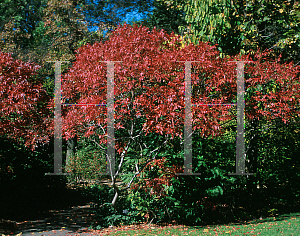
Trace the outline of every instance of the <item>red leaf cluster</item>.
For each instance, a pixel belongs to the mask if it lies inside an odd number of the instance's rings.
[[[264,118],[269,121],[273,119],[280,119],[285,123],[291,120],[296,116],[300,114],[299,104],[300,98],[300,66],[295,66],[292,62],[288,64],[281,64],[277,61],[268,60],[266,51],[262,53],[257,53],[252,59],[253,63],[248,66],[245,66],[245,88],[255,88],[256,92],[252,94],[250,98],[246,100],[246,117],[251,120],[255,118],[260,119]],[[246,57],[245,60],[250,60],[250,56]],[[259,87],[260,85],[260,89],[256,89]]]
[[[34,80],[33,77],[36,73],[36,72],[40,67],[31,63],[25,63],[21,61],[13,59],[11,55],[0,52],[0,119],[0,135],[6,135],[12,138],[18,139],[21,137],[26,140],[25,145],[33,147],[39,142],[49,141],[48,136],[44,133],[49,122],[49,109],[44,110],[40,105],[48,100],[45,92],[42,88],[41,81]]]
[[[169,167],[167,165],[167,160],[164,158],[160,159],[157,159],[153,161],[148,163],[145,169],[146,169],[146,173],[150,174],[156,170],[157,173],[153,173],[153,174],[158,177],[151,178],[147,178],[142,181],[143,183],[141,187],[141,183],[137,184],[133,184],[131,185],[131,189],[137,189],[141,188],[145,189],[145,192],[150,192],[150,196],[155,196],[159,198],[166,196],[165,186],[170,186],[172,178],[177,178],[175,173],[180,173],[184,172],[182,166],[177,165],[173,165]]]
[[[146,135],[150,132],[182,137],[184,122],[185,92],[184,88],[185,78],[184,63],[179,61],[199,61],[192,64],[192,87],[201,86],[205,88],[204,93],[192,96],[192,104],[215,103],[230,103],[236,90],[235,67],[234,63],[227,63],[227,59],[221,59],[215,47],[202,42],[196,46],[192,44],[184,48],[180,48],[180,37],[173,34],[169,35],[163,31],[151,30],[145,27],[131,26],[125,24],[115,31],[108,41],[85,46],[79,49],[76,61],[67,75],[63,77],[62,84],[64,101],[68,103],[87,104],[105,104],[107,99],[107,64],[103,61],[123,61],[115,63],[114,71],[115,123],[115,128],[120,129],[126,126],[125,122],[143,116],[147,119],[142,128]],[[105,129],[107,121],[106,114],[108,109],[104,106],[82,106],[65,107],[63,128],[66,139],[72,136],[74,132],[82,132],[87,136],[92,135],[100,125]],[[200,105],[192,108],[193,124],[193,130],[200,129],[203,135],[216,135],[221,133],[219,122],[233,118],[228,112],[228,107],[224,106],[213,107]],[[215,91],[215,88],[220,88],[224,85],[229,89],[222,91]],[[88,124],[89,129],[83,130],[84,124]],[[99,136],[103,138],[105,134]]]
[[[278,118],[286,122],[299,114],[299,106],[300,90],[299,75],[300,67],[292,64],[281,64],[277,61],[268,60],[263,53],[256,53],[254,57],[249,56],[226,58],[220,58],[219,53],[216,48],[206,43],[192,44],[182,48],[179,36],[154,29],[150,31],[147,27],[130,26],[126,24],[117,28],[107,41],[84,46],[78,50],[78,54],[73,66],[66,75],[62,76],[62,88],[63,102],[81,104],[81,106],[63,106],[63,136],[68,139],[78,133],[89,136],[97,133],[102,143],[106,143],[107,113],[107,107],[94,104],[106,104],[107,98],[107,66],[105,61],[123,61],[115,63],[114,72],[114,89],[115,129],[129,129],[128,124],[142,116],[146,119],[142,129],[146,135],[150,132],[174,136],[183,137],[185,110],[185,64],[181,61],[193,61],[191,74],[192,92],[191,103],[197,105],[191,108],[193,130],[198,130],[203,135],[218,135],[222,133],[220,122],[236,118],[233,113],[229,113],[230,108],[225,106],[211,106],[202,104],[222,104],[233,103],[236,97],[237,85],[236,63],[229,62],[234,60],[255,61],[245,65],[246,115],[248,119],[258,118],[273,119]],[[48,140],[53,131],[53,101],[47,109],[39,104],[46,103],[47,99],[41,85],[41,81],[31,80],[32,76],[36,73],[38,67],[30,63],[25,63],[14,59],[8,54],[0,53],[0,111],[1,115],[0,124],[0,134],[7,134],[12,137],[25,137],[27,145],[33,145],[37,142]],[[124,144],[116,142],[117,152],[123,151]]]

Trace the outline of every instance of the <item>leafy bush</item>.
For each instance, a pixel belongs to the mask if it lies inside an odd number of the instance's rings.
[[[182,172],[183,152],[177,152],[171,149],[167,149],[163,157],[150,163],[145,171],[144,176],[132,185],[128,198],[131,202],[132,206],[139,211],[139,215],[143,217],[145,221],[158,223],[175,221],[187,224],[198,224],[203,221],[211,220],[211,211],[216,210],[220,216],[224,210],[221,206],[228,207],[219,197],[224,195],[224,190],[230,189],[230,185],[234,182],[235,178],[226,176],[231,166],[225,168],[217,161],[226,157],[221,156],[223,151],[229,144],[223,142],[223,148],[215,151],[210,158],[204,158],[204,155],[208,153],[208,148],[199,147],[200,140],[198,139],[193,150],[193,169],[194,173],[201,173],[201,176],[178,176],[174,174]],[[215,140],[210,142],[216,149],[222,145]]]
[[[92,142],[86,139],[81,139],[79,143],[80,147],[76,154],[70,157],[69,162],[65,167],[66,171],[71,174],[68,177],[69,182],[77,183],[80,181],[98,181],[102,177],[101,173],[106,173],[106,163],[105,152],[102,150],[100,150],[93,145]]]
[[[118,204],[117,208],[113,208],[110,201],[114,194],[113,189],[106,185],[93,185],[85,189],[86,194],[93,197],[92,198],[95,205],[95,213],[97,220],[91,227],[97,228],[101,228],[105,227],[118,225],[123,224],[132,224],[138,221],[138,212],[131,208],[130,202],[124,196],[119,198]]]

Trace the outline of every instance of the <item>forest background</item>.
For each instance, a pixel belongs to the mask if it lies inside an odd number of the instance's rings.
[[[41,82],[44,92],[43,96],[45,100],[54,99],[54,64],[47,61],[71,61],[62,65],[62,75],[66,74],[76,61],[76,50],[86,45],[92,45],[97,42],[108,42],[114,30],[121,24],[128,20],[131,14],[137,14],[137,18],[130,19],[127,23],[147,26],[151,31],[154,27],[182,37],[182,46],[197,44],[202,41],[216,45],[220,58],[237,55],[252,57],[257,51],[264,52],[265,61],[275,61],[282,65],[287,65],[295,71],[294,81],[299,82],[300,13],[298,1],[261,0],[257,1],[193,0],[166,0],[120,1],[114,0],[100,1],[68,0],[64,1],[50,0],[46,1],[4,0],[0,6],[1,58],[2,80],[0,108],[1,116],[1,147],[0,152],[1,202],[7,202],[1,206],[1,218],[21,216],[30,209],[30,212],[39,211],[57,203],[45,204],[50,198],[70,184],[84,195],[93,196],[98,208],[97,215],[100,226],[144,221],[169,222],[173,221],[194,224],[216,221],[229,221],[277,214],[299,209],[299,160],[300,154],[299,139],[299,103],[295,105],[293,115],[285,121],[281,119],[246,119],[247,171],[255,173],[254,176],[228,176],[227,172],[234,172],[236,125],[235,121],[230,122],[224,126],[226,131],[222,136],[216,138],[193,135],[194,166],[203,171],[203,176],[184,176],[165,180],[163,176],[170,176],[169,164],[178,164],[177,160],[183,160],[183,143],[175,139],[164,150],[164,156],[170,157],[167,161],[158,154],[157,160],[150,165],[159,166],[162,173],[156,168],[144,172],[144,179],[136,183],[137,188],[121,195],[117,207],[111,208],[107,195],[112,199],[115,194],[114,188],[95,184],[80,188],[78,181],[91,182],[105,178],[96,174],[105,171],[106,162],[105,156],[93,139],[89,137],[78,139],[74,137],[63,141],[63,154],[72,176],[44,176],[53,171],[54,149],[54,138],[34,122],[26,123],[26,120],[42,120],[52,114],[38,113],[46,107],[46,101],[41,99],[39,104],[33,109],[32,114],[22,118],[25,123],[7,122],[7,110],[17,102],[5,96],[4,75],[10,75],[11,71],[4,72],[8,61],[17,68],[22,65],[25,69],[29,66],[15,61],[32,62],[40,66],[35,75],[25,80],[33,84]],[[278,84],[267,81],[256,88],[266,94],[277,88]],[[131,170],[138,160],[132,158],[140,153],[133,149],[129,164],[124,164],[124,170]],[[160,143],[161,135],[154,134],[146,142],[147,146],[154,142]],[[76,201],[74,194],[66,194],[60,202]],[[31,130],[37,131],[37,126],[41,139],[33,139]],[[25,131],[16,132],[15,128],[21,126]],[[24,144],[32,144],[36,148],[32,150]],[[164,186],[162,194],[160,186],[155,191],[155,185]],[[17,85],[23,79],[15,77]],[[124,176],[123,182],[128,181],[128,176]],[[47,143],[43,143],[45,137],[49,137]],[[149,184],[148,179],[157,179]],[[152,188],[155,194],[150,194]]]

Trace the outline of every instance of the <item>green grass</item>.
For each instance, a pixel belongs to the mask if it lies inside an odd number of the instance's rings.
[[[278,216],[250,222],[246,222],[243,224],[237,224],[219,225],[191,227],[185,226],[177,226],[176,228],[168,227],[155,228],[153,227],[146,230],[142,230],[120,231],[111,232],[110,235],[196,235],[238,235],[236,236],[245,235],[282,235],[286,236],[295,235],[300,235],[300,213],[293,213],[291,214]]]

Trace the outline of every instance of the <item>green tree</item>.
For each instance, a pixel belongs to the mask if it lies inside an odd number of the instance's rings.
[[[0,32],[1,38],[0,43],[0,47],[3,52],[8,52],[16,54],[19,54],[19,52],[23,51],[23,55],[27,54],[28,50],[36,46],[36,34],[39,30],[39,26],[42,19],[43,12],[46,2],[45,0],[39,1],[31,0],[33,1],[20,0],[12,1],[6,0],[1,2],[0,13]]]
[[[145,1],[137,0],[124,0],[120,1],[114,0],[101,1],[85,0],[66,0],[62,1],[54,0],[44,0],[40,1],[34,0],[17,0],[15,1],[5,0],[1,2],[0,13],[0,47],[1,51],[11,53],[14,57],[24,61],[31,61],[45,67],[45,61],[50,60],[54,61],[59,59],[71,61],[75,59],[75,50],[85,44],[103,40],[103,31],[114,29],[127,13],[137,9],[140,12],[145,12],[150,6],[150,0]]]
[[[173,33],[178,34],[180,33],[179,28],[181,26],[186,26],[185,15],[185,13],[182,6],[184,5],[185,1],[183,0],[168,1],[162,0],[154,0],[152,5],[152,9],[151,14],[149,14],[147,18],[140,21],[139,23],[143,23],[143,25],[151,29],[155,27],[158,29],[163,29],[168,33],[175,32]]]
[[[191,33],[189,36],[194,44],[200,41],[208,41],[219,46],[219,50],[223,53],[233,55],[240,53],[246,54],[253,50],[262,49],[260,50],[270,49],[274,49],[274,58],[283,53],[283,61],[294,61],[296,65],[300,60],[299,52],[300,42],[299,36],[300,28],[300,19],[299,2],[295,1],[262,0],[256,1],[234,0],[233,1],[221,0],[206,1],[202,0],[191,0],[185,5],[186,19],[187,23],[191,24]]]

